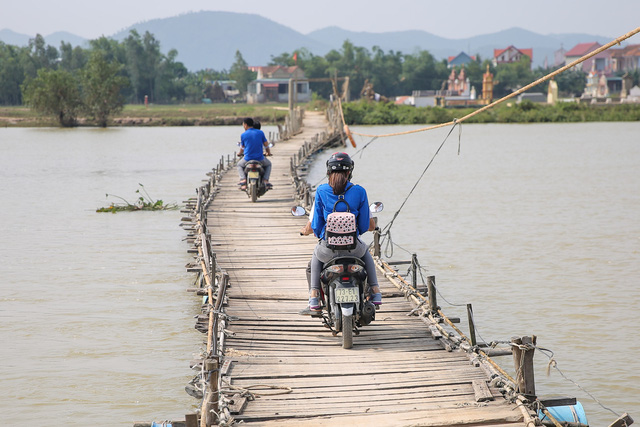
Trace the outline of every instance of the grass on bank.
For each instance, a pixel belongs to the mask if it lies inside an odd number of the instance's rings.
[[[265,124],[272,124],[283,123],[288,111],[287,104],[263,104],[259,105],[237,104],[194,104],[172,105],[154,105],[147,106],[141,105],[126,105],[123,110],[109,120],[109,126],[196,126],[239,125],[244,117],[251,117],[256,118]],[[0,127],[59,127],[57,119],[51,116],[42,116],[27,107],[19,106],[0,106]],[[79,126],[93,126],[93,124],[80,118]]]
[[[203,126],[240,125],[243,117],[252,117],[267,125],[281,124],[288,113],[287,104],[228,104],[194,104],[172,105],[126,105],[123,111],[110,120],[109,126]],[[623,104],[615,103],[599,105],[576,103],[560,103],[556,105],[536,104],[529,101],[519,103],[501,104],[472,118],[464,123],[541,123],[564,122],[617,121],[640,121],[640,104]],[[428,124],[445,123],[464,116],[476,110],[472,108],[417,107],[388,103],[378,103],[361,101],[343,104],[346,123],[351,125]],[[26,107],[0,107],[0,127],[59,127],[57,120],[52,117],[41,116]],[[300,105],[307,110],[323,109],[324,105],[319,101]],[[79,126],[93,126],[92,122],[84,122],[81,118]]]

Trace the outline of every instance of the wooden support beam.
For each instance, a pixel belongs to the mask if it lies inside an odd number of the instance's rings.
[[[609,427],[624,427],[632,425],[634,421],[629,414],[625,413],[621,416],[621,417],[614,421],[614,423],[610,424]]]

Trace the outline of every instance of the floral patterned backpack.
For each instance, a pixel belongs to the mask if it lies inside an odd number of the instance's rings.
[[[327,247],[332,250],[352,250],[356,248],[358,235],[356,218],[355,214],[351,213],[349,205],[345,199],[343,192],[339,197],[333,207],[333,212],[328,215],[326,220],[325,235],[327,243]],[[336,212],[336,206],[341,202],[347,205],[347,212]]]

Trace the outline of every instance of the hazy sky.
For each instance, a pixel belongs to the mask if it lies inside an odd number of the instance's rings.
[[[89,0],[0,0],[0,29],[7,29],[32,36],[39,33],[45,36],[58,31],[65,31],[90,39],[103,35],[108,36],[139,22],[197,11],[227,11],[257,14],[306,34],[314,30],[333,25],[353,31],[381,32],[403,30],[421,30],[447,38],[461,38],[494,32],[513,27],[519,27],[542,34],[559,33],[586,33],[616,38],[640,26],[640,0],[458,0],[316,0],[288,0]]]

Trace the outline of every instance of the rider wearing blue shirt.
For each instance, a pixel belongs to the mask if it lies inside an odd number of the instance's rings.
[[[338,199],[338,195],[334,194],[333,189],[329,184],[322,184],[317,188],[314,206],[314,211],[311,226],[315,235],[322,239],[324,238],[326,221],[327,215],[333,212],[333,208]],[[359,185],[355,185],[348,181],[345,189],[344,198],[348,204],[351,213],[355,215],[357,219],[357,226],[359,235],[363,234],[369,230],[370,220],[369,206],[366,190]],[[346,212],[347,206],[343,203],[339,203],[336,207],[336,211],[341,212]]]
[[[254,122],[252,118],[245,118],[243,121],[243,127],[246,131],[241,134],[241,149],[237,156],[243,156],[243,159],[238,162],[237,166],[240,179],[239,184],[243,190],[246,188],[246,176],[244,170],[246,163],[251,160],[256,160],[262,163],[264,170],[263,180],[266,186],[270,187],[269,179],[272,165],[270,161],[264,156],[263,151],[265,146],[267,155],[271,155],[267,140],[262,130],[253,128]]]
[[[368,200],[366,191],[363,187],[352,184],[350,180],[354,163],[346,153],[334,153],[327,162],[327,172],[329,183],[319,186],[316,191],[310,222],[300,230],[301,234],[313,234],[320,239],[315,249],[311,261],[309,310],[319,310],[320,274],[324,264],[337,256],[354,256],[360,258],[364,261],[371,293],[371,300],[373,304],[378,305],[382,302],[376,275],[375,264],[366,244],[359,239],[356,248],[350,251],[344,250],[335,251],[328,248],[325,236],[325,228],[327,216],[332,213],[338,196],[342,195],[349,205],[350,211],[355,215],[359,235],[373,229],[368,206]],[[336,205],[336,211],[345,212],[346,208],[343,202]]]

